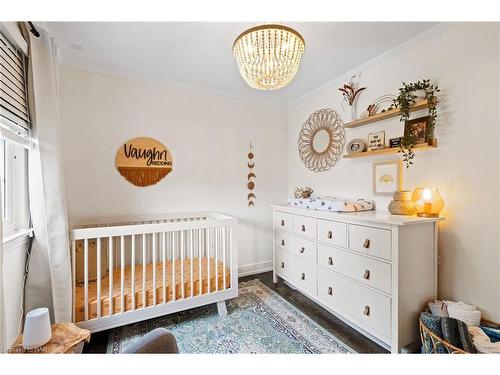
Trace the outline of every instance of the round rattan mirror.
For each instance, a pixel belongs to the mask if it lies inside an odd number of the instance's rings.
[[[298,144],[299,155],[307,168],[315,172],[321,172],[329,169],[334,166],[342,154],[344,146],[344,127],[342,121],[336,112],[330,109],[321,109],[310,115],[307,121],[303,125],[299,135]]]

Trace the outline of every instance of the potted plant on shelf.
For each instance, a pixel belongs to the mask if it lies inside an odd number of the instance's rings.
[[[400,110],[400,121],[405,122],[409,119],[412,106],[416,103],[416,99],[419,97],[418,93],[422,93],[422,96],[428,101],[429,127],[427,134],[430,138],[432,134],[437,120],[437,98],[436,94],[440,91],[437,85],[432,85],[428,79],[423,79],[423,80],[408,84],[403,82],[403,86],[399,90],[399,94],[394,100],[394,106]],[[403,136],[400,146],[400,150],[403,154],[403,160],[407,169],[413,164],[414,154],[413,146],[415,145],[415,141],[410,133]]]

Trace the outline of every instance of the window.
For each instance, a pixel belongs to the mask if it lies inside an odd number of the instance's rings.
[[[29,225],[28,205],[27,172],[27,149],[21,145],[2,137],[0,140],[0,170],[2,202],[2,212],[3,238],[6,239],[19,232],[27,229]]]

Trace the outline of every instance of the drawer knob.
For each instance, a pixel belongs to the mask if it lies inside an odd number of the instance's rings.
[[[305,249],[305,247],[303,247],[300,249],[300,253],[304,253]]]
[[[334,258],[330,257],[328,259],[328,265],[333,266],[333,259]]]
[[[364,279],[369,280],[370,276],[370,270],[365,270],[363,277]]]
[[[305,226],[303,223],[301,227],[302,232],[305,232],[306,230]]]
[[[285,267],[285,266],[284,262],[281,262],[281,268],[284,269]]]
[[[328,287],[328,295],[331,295],[329,296],[333,295],[333,288],[332,287]]]
[[[284,226],[285,224],[284,220],[282,218],[281,222],[281,226]]]
[[[363,242],[363,247],[367,249],[370,247],[370,239],[365,239],[364,244]]]
[[[301,280],[305,280],[305,273],[302,273],[300,277]]]
[[[328,231],[327,235],[327,239],[332,239],[333,238],[333,234],[332,231]]]
[[[281,242],[281,246],[285,246],[285,242],[282,238]]]
[[[369,306],[365,306],[363,313],[364,315],[369,316],[370,316],[370,308]]]

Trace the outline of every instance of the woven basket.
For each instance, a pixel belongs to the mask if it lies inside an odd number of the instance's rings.
[[[420,319],[419,327],[420,325],[420,335],[422,346],[422,352],[425,354],[467,354],[469,353],[453,345],[442,338],[433,333],[430,329],[426,327],[424,323]]]
[[[410,201],[411,203],[412,197],[411,199],[412,193],[411,191],[395,191],[393,195],[393,200],[396,201]]]
[[[388,209],[391,214],[398,215],[412,215],[416,213],[416,210],[414,204],[410,201],[404,201],[394,200],[389,203]]]

